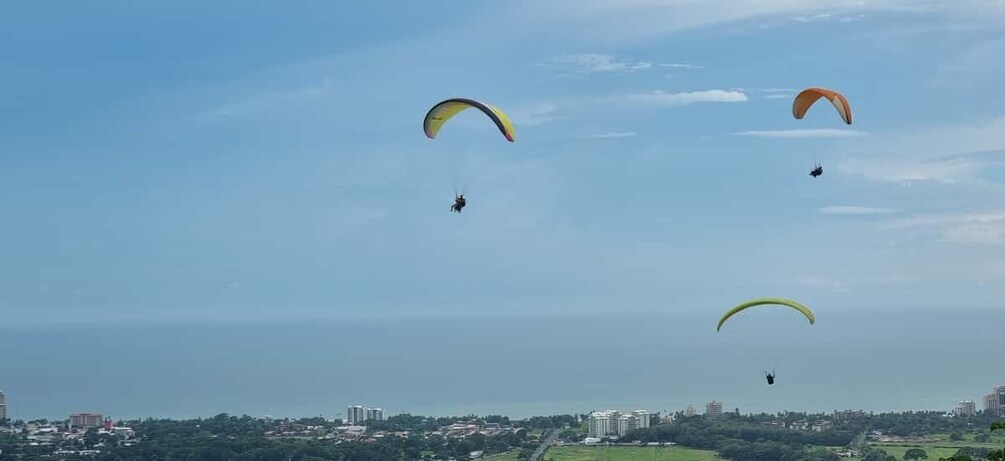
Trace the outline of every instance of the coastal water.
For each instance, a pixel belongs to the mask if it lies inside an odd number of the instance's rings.
[[[260,416],[341,416],[350,403],[384,408],[388,414],[504,414],[516,417],[607,409],[680,410],[692,403],[701,411],[708,400],[720,400],[726,410],[754,411],[863,409],[868,410],[949,409],[962,399],[976,400],[1005,379],[1000,361],[1005,310],[873,311],[864,308],[823,315],[811,327],[802,316],[782,308],[766,308],[754,315],[734,318],[719,334],[715,330],[716,315],[619,314],[572,316],[502,316],[419,318],[395,320],[226,323],[7,325],[0,328],[0,388],[6,392],[10,418],[63,417],[72,412],[93,411],[117,418],[210,416],[222,412]],[[762,371],[775,369],[778,384],[767,387]]]

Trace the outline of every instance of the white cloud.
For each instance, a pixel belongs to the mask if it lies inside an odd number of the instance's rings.
[[[733,133],[735,135],[768,138],[790,139],[795,138],[841,138],[867,136],[865,132],[853,130],[827,129],[799,129],[795,130],[750,130]]]
[[[577,27],[585,38],[602,39],[606,43],[623,40],[644,40],[653,36],[677,31],[762,18],[793,17],[811,20],[854,18],[869,12],[907,12],[931,15],[972,17],[987,20],[1005,12],[1005,2],[990,0],[963,1],[953,2],[942,0],[872,0],[866,1],[844,0],[555,0],[550,2],[534,3],[535,7],[526,9],[523,14],[546,18],[561,15]]]
[[[332,86],[330,78],[326,77],[319,83],[300,88],[269,91],[252,96],[242,101],[222,106],[203,114],[200,118],[205,120],[220,119],[265,112],[287,104],[317,100],[329,95]]]
[[[669,68],[684,69],[695,70],[704,69],[703,66],[684,63],[660,63],[659,67]]]
[[[840,21],[843,22],[851,22],[863,19],[867,17],[867,15],[863,14],[857,14],[859,15],[851,16],[846,16],[841,18]]]
[[[633,61],[615,58],[614,56],[603,54],[579,54],[558,57],[552,60],[550,64],[579,73],[623,72],[631,72],[653,68],[653,63],[641,61]]]
[[[855,206],[827,206],[819,208],[819,212],[826,214],[849,215],[867,215],[888,214],[899,213],[898,209]]]
[[[834,292],[846,292],[851,290],[846,284],[839,280],[832,278],[813,276],[800,276],[795,281],[797,284],[816,289],[827,290]]]
[[[544,102],[528,106],[518,107],[513,110],[508,112],[514,124],[525,126],[535,126],[560,119],[555,114],[557,107],[554,103],[548,102]]]
[[[609,132],[611,133],[598,134],[593,137],[600,138],[615,138],[634,137],[638,135],[636,132]]]
[[[924,182],[932,182],[948,184],[957,183],[971,176],[977,169],[978,165],[964,160],[916,161],[902,158],[898,159],[886,159],[876,160],[864,158],[855,158],[841,161],[837,166],[837,170],[845,174],[855,175],[876,181],[901,183]]]
[[[800,276],[795,279],[795,283],[808,287],[821,290],[826,290],[834,292],[849,292],[854,287],[877,286],[891,285],[908,283],[917,280],[913,277],[898,275],[876,275],[872,276],[862,275],[852,275],[846,273],[839,277],[806,275]]]
[[[926,182],[955,183],[973,179],[982,166],[1005,158],[1005,115],[990,120],[970,125],[928,128],[884,137],[870,141],[870,145],[860,148],[858,153],[840,162],[837,166],[839,171],[877,181],[892,182]]]
[[[1000,244],[1005,243],[1005,211],[992,211],[988,212],[982,212],[959,214],[929,215],[921,215],[889,222],[886,227],[890,229],[896,229],[925,228],[934,229],[942,235],[944,241],[960,243],[971,243]]]
[[[795,16],[790,19],[799,22],[811,22],[827,20],[832,19],[834,15],[827,13],[819,13],[814,15],[802,16]]]
[[[1000,37],[995,39],[982,42],[970,48],[951,61],[940,64],[933,83],[937,85],[951,87],[972,87],[977,85],[994,83],[999,80],[999,76],[1005,73],[1005,62],[1000,58],[1005,55],[1005,37]]]
[[[749,100],[743,92],[716,89],[714,90],[709,90],[675,93],[670,93],[658,90],[642,94],[631,94],[623,97],[624,100],[641,103],[674,106],[681,106],[690,104],[707,102],[728,103],[744,102]]]
[[[759,93],[764,94],[763,99],[785,99],[793,97],[798,90],[791,88],[733,88],[737,91],[742,91],[750,93]]]

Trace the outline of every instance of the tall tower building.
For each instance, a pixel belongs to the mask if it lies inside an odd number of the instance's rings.
[[[5,420],[7,417],[6,407],[5,400],[5,393],[2,391],[0,391],[0,421]]]
[[[993,412],[999,407],[998,400],[998,396],[993,393],[984,396],[983,400],[984,406],[984,410],[988,412]]]
[[[363,406],[359,405],[353,405],[348,407],[347,412],[347,424],[352,425],[359,425],[365,421],[365,411]]]
[[[379,408],[367,408],[365,413],[366,413],[365,421],[369,421],[371,420],[376,421],[384,421],[384,413],[383,409]]]
[[[963,400],[965,401],[960,401],[954,412],[956,414],[960,416],[974,416],[976,413],[976,406],[974,402],[967,400]]]
[[[637,418],[638,429],[650,428],[650,413],[645,410],[636,410],[631,413]]]
[[[722,403],[714,400],[706,404],[705,416],[715,418],[722,416]]]
[[[994,389],[994,393],[997,397],[998,411],[997,415],[1000,417],[1005,415],[1005,385],[1000,385]]]
[[[688,405],[687,409],[685,411],[685,416],[689,417],[693,417],[697,415],[696,408],[692,405]]]
[[[613,411],[595,411],[590,414],[588,424],[588,437],[601,438],[611,435],[617,435],[617,426],[619,415]]]

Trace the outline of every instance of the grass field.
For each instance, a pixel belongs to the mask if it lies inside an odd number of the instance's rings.
[[[546,461],[693,461],[711,461],[720,459],[714,451],[692,449],[677,447],[670,448],[650,447],[597,447],[575,446],[564,446],[550,448],[542,458]]]
[[[513,450],[508,452],[489,456],[481,459],[484,461],[516,461],[519,450]]]
[[[920,448],[926,451],[929,460],[937,460],[940,458],[949,458],[957,452],[958,448],[954,447],[936,446],[932,444],[906,445],[882,444],[874,444],[874,446],[883,450],[889,454],[894,456],[899,460],[903,460],[905,452],[912,448]]]

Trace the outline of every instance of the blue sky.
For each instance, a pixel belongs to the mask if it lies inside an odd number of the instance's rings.
[[[7,322],[306,319],[630,311],[716,311],[750,297],[786,295],[813,305],[821,319],[845,309],[960,309],[998,306],[1005,292],[1005,175],[1005,108],[998,87],[1005,73],[1005,4],[999,1],[680,0],[557,0],[497,2],[125,2],[22,2],[0,17],[0,234],[0,311]],[[479,113],[461,113],[432,141],[422,134],[421,118],[434,102],[454,96],[477,98],[502,108],[515,120],[517,142],[510,144]],[[791,96],[808,85],[839,89],[850,99],[856,123],[846,128],[830,106],[814,106],[803,121],[791,118]],[[470,204],[460,216],[447,212],[455,185],[466,185]],[[815,162],[823,163],[826,175],[815,180],[806,175]]]

